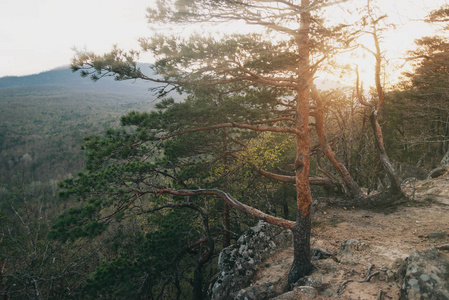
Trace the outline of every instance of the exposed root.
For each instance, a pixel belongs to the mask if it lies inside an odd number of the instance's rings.
[[[382,289],[379,289],[378,298],[376,299],[381,300],[383,299],[383,293]]]
[[[345,292],[345,288],[348,283],[352,282],[356,282],[361,283],[368,282],[375,276],[379,275],[380,273],[380,271],[375,271],[377,272],[371,273],[371,272],[374,267],[373,263],[372,265],[370,265],[367,271],[367,273],[364,279],[358,281],[350,279],[343,282],[342,283],[339,287],[337,291],[338,295],[340,296]],[[380,289],[379,295],[380,293],[380,297],[382,297],[382,292]]]

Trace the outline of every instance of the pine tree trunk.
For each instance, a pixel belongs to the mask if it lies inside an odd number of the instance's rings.
[[[294,260],[290,271],[288,277],[288,281],[289,287],[299,279],[307,275],[312,271],[313,267],[311,261],[310,235],[311,227],[311,222],[310,209],[309,213],[305,216],[300,213],[298,213],[296,222],[295,226],[292,230],[294,239],[293,241],[294,245]]]
[[[298,68],[299,86],[297,90],[296,117],[296,159],[294,164],[296,184],[297,210],[297,219],[293,229],[294,249],[294,261],[288,277],[289,286],[302,277],[308,275],[311,269],[310,242],[310,232],[311,228],[310,209],[312,200],[310,187],[308,178],[310,166],[310,141],[308,124],[309,120],[309,111],[310,87],[312,80],[310,72],[309,49],[309,42],[310,14],[308,8],[310,4],[310,0],[301,0],[301,5],[304,11],[301,15],[301,21],[299,33],[296,40],[298,47]]]

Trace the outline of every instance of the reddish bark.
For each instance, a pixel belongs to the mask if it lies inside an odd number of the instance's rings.
[[[294,164],[296,183],[297,211],[297,217],[294,228],[292,229],[294,237],[294,260],[288,276],[288,282],[290,286],[300,278],[309,274],[312,269],[311,259],[310,238],[311,222],[310,211],[312,199],[310,187],[308,178],[310,166],[310,140],[308,127],[310,111],[309,103],[310,95],[310,86],[312,83],[312,78],[310,70],[310,60],[309,35],[311,16],[309,9],[310,7],[310,0],[301,0],[301,5],[302,11],[300,15],[301,19],[299,32],[296,38],[296,42],[298,46],[298,75],[299,79],[297,91],[296,116],[296,159]]]

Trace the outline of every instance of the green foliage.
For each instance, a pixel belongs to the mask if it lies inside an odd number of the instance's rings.
[[[49,239],[59,240],[64,242],[68,240],[73,241],[81,237],[93,237],[98,235],[106,229],[106,225],[97,221],[96,219],[102,207],[102,202],[98,200],[94,200],[90,203],[79,207],[72,208],[65,212],[57,218],[52,227],[52,229],[48,234]]]
[[[129,53],[117,48],[117,46],[114,46],[113,50],[99,59],[94,53],[85,51],[86,52],[77,51],[77,55],[72,62],[72,71],[75,72],[81,70],[81,76],[86,77],[90,75],[90,79],[96,81],[105,76],[113,76],[116,81],[127,79],[137,78],[142,75],[140,68],[137,67],[135,60],[138,55],[138,52],[130,51]],[[88,72],[82,69],[78,66],[80,61],[84,61],[85,60],[90,60],[95,62],[91,65],[96,72]],[[107,70],[106,74],[103,70]]]
[[[2,238],[0,244],[0,260],[3,270],[5,286],[11,299],[35,299],[33,277],[36,281],[41,296],[50,299],[69,298],[71,293],[77,290],[84,279],[96,264],[94,260],[89,259],[90,251],[101,253],[90,244],[80,250],[79,246],[90,237],[98,235],[109,228],[98,219],[99,202],[88,203],[79,208],[74,207],[55,222],[59,224],[50,230],[50,218],[73,206],[72,200],[60,201],[57,196],[58,189],[57,181],[71,176],[83,168],[84,158],[80,148],[84,136],[104,131],[107,127],[118,127],[120,115],[131,109],[148,110],[152,105],[140,102],[134,94],[124,96],[111,91],[105,92],[84,89],[79,91],[64,87],[47,85],[43,86],[12,88],[3,88],[0,92],[0,140],[0,209],[2,216],[0,227]],[[98,187],[102,183],[99,179],[85,177],[83,181],[93,183]],[[59,186],[64,186],[75,180],[70,178]],[[60,244],[60,240],[70,240],[74,243]],[[114,218],[119,219],[125,215],[118,213]],[[63,191],[66,197],[74,192]],[[88,261],[90,266],[84,265]],[[84,238],[76,241],[80,237]]]
[[[84,161],[83,155],[79,148],[85,136],[102,132],[107,128],[119,127],[118,117],[131,109],[148,110],[150,105],[136,100],[134,95],[126,97],[117,94],[88,91],[79,91],[67,88],[54,86],[36,86],[38,87],[5,88],[0,91],[0,118],[3,122],[0,126],[0,183],[14,186],[28,184],[32,181],[41,181],[60,180],[72,175],[82,169]]]
[[[167,74],[165,79],[183,76],[188,76],[197,80],[212,80],[216,81],[227,77],[225,72],[219,72],[214,76],[210,76],[210,73],[203,75],[202,69],[209,67],[209,71],[218,70],[234,70],[237,74],[241,72],[233,58],[245,58],[244,67],[250,69],[259,74],[269,74],[273,72],[285,71],[289,72],[292,66],[296,61],[296,57],[291,50],[295,47],[293,42],[286,42],[274,43],[266,39],[260,34],[238,35],[236,34],[217,39],[211,36],[205,37],[194,35],[187,39],[182,39],[172,36],[158,36],[145,41],[144,49],[150,50],[155,54],[162,59],[158,60],[154,67],[157,72],[161,74]],[[193,63],[197,64],[201,67],[196,71],[188,73],[181,71]]]
[[[413,73],[406,74],[411,78],[412,86],[422,92],[427,91],[427,92],[432,91],[434,97],[440,97],[445,94],[445,87],[449,81],[448,76],[449,71],[448,67],[449,45],[448,40],[442,37],[435,36],[431,37],[425,37],[416,41],[418,49],[412,52],[412,54],[419,59],[415,67],[416,67]]]
[[[176,298],[176,294],[180,292],[183,298],[190,298],[192,291],[189,283],[193,275],[191,271],[185,272],[183,268],[189,268],[193,262],[190,258],[196,254],[183,250],[189,241],[193,241],[201,235],[196,231],[194,219],[188,211],[182,210],[172,210],[164,214],[151,215],[148,220],[149,224],[157,225],[157,228],[146,233],[140,232],[126,233],[122,230],[109,242],[118,242],[119,247],[117,248],[118,256],[109,261],[104,261],[88,279],[78,297],[85,299],[96,299],[100,297],[104,299],[153,299],[164,294],[166,298]],[[181,286],[182,290],[178,291],[176,286]]]
[[[407,81],[402,83],[395,92],[389,94],[386,110],[388,114],[388,122],[386,126],[388,133],[388,143],[402,160],[414,165],[419,161],[421,165],[429,169],[434,168],[438,165],[442,157],[448,150],[449,145],[447,141],[449,136],[448,116],[449,108],[449,99],[447,95],[447,87],[449,83],[449,44],[446,38],[436,36],[432,37],[425,37],[416,41],[417,49],[409,53],[416,58],[413,72],[406,73]]]
[[[75,242],[79,239],[95,238],[110,246],[110,252],[99,267],[89,278],[80,297],[131,298],[150,298],[159,293],[182,293],[186,299],[192,292],[191,282],[196,269],[208,264],[214,248],[212,238],[221,243],[223,202],[209,197],[192,197],[187,200],[183,197],[152,196],[153,188],[172,188],[225,187],[235,195],[241,195],[242,201],[253,205],[262,210],[275,212],[280,206],[287,217],[294,217],[294,192],[261,178],[250,165],[232,155],[247,153],[248,160],[270,168],[281,162],[287,164],[288,157],[293,155],[292,141],[274,133],[261,135],[239,128],[216,128],[205,133],[194,130],[199,126],[208,126],[221,122],[255,122],[261,118],[275,117],[272,111],[276,104],[275,98],[290,94],[278,89],[255,87],[251,90],[233,95],[221,94],[219,89],[201,89],[181,103],[168,99],[161,102],[156,112],[131,112],[121,118],[122,129],[109,129],[102,135],[91,135],[85,138],[83,149],[86,154],[86,171],[60,182],[61,196],[67,199],[81,200],[83,204],[68,210],[56,219],[48,236],[54,240]],[[244,218],[234,211],[230,216],[234,220],[231,231],[238,233],[245,229],[244,223],[253,224],[253,218]],[[121,231],[114,230],[119,223],[126,228],[137,226],[136,234],[124,239]],[[192,210],[194,204],[203,210]],[[164,135],[172,136],[167,139],[159,140]],[[284,197],[282,201],[275,200],[280,195]],[[277,189],[284,189],[283,193],[277,193]],[[185,207],[172,209],[177,205]],[[182,132],[191,130],[188,135]]]

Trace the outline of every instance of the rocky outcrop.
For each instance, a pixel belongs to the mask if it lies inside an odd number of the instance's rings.
[[[449,259],[445,256],[441,254],[435,248],[431,248],[425,252],[413,251],[407,260],[401,293],[401,299],[413,300],[424,299],[449,299]]]
[[[218,265],[219,273],[217,278],[211,285],[209,289],[209,297],[213,300],[217,300],[236,299],[239,292],[245,290],[240,293],[239,298],[244,296],[244,293],[250,293],[257,292],[249,288],[252,278],[264,260],[279,250],[291,244],[292,240],[292,235],[291,231],[260,221],[257,225],[253,227],[240,237],[236,243],[224,249],[219,256]],[[271,289],[267,286],[267,293]]]
[[[358,284],[364,284],[370,292],[365,292],[374,295],[379,289],[373,291],[371,284],[377,284],[370,278],[376,278],[378,285],[381,281],[380,298],[384,292],[396,297],[400,295],[401,299],[449,299],[449,258],[434,248],[421,252],[413,251],[404,263],[403,257],[396,259],[391,267],[377,267],[371,264],[364,279],[345,274],[342,278],[338,273],[342,270],[341,265],[352,266],[354,275],[361,270],[360,266],[361,260],[366,259],[370,260],[370,254],[373,249],[369,245],[354,239],[348,240],[342,243],[339,253],[335,256],[318,247],[313,249],[315,259],[314,264],[316,268],[314,272],[295,283],[291,292],[283,293],[286,286],[282,284],[286,277],[276,269],[278,265],[272,262],[284,261],[287,251],[277,252],[287,246],[291,245],[291,233],[274,226],[262,222],[248,231],[233,245],[223,250],[219,258],[219,267],[220,273],[209,289],[209,299],[225,299],[241,300],[256,299],[260,300],[267,299],[285,300],[296,299],[333,299],[340,296],[344,293],[359,297],[364,294],[353,287]],[[445,241],[448,233],[442,229],[430,233],[428,237],[433,241]],[[289,266],[285,265],[282,270],[288,271]],[[374,266],[375,272],[370,272]],[[267,271],[272,272],[266,276]],[[326,259],[330,256],[334,259]],[[266,261],[269,256],[271,260]]]

